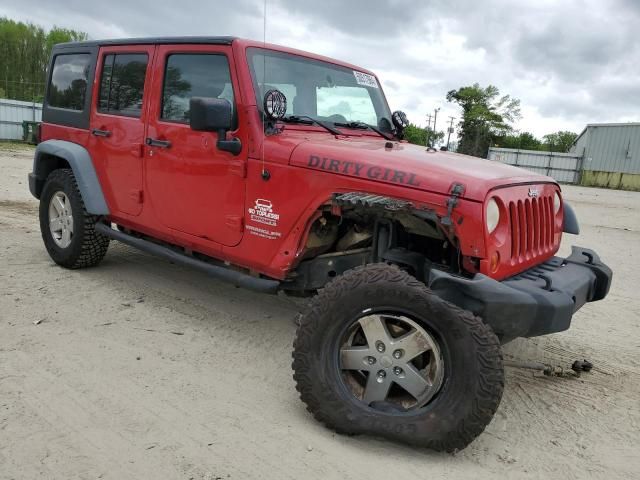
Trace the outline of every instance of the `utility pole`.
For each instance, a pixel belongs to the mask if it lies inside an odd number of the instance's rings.
[[[425,146],[427,146],[428,147],[430,142],[429,141],[430,139],[429,130],[431,127],[431,120],[432,116],[433,115],[429,114],[427,116],[427,126],[425,132]]]
[[[435,109],[434,110],[434,125],[433,130],[435,134],[436,128],[437,115],[440,109],[441,108],[437,108]]]
[[[451,116],[447,118],[451,119],[450,120],[450,126],[448,130],[447,144],[446,147],[447,151],[449,151],[450,142],[450,138],[451,134],[453,131],[453,122],[455,118],[456,117]]]

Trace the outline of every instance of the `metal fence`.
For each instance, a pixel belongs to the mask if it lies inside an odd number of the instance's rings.
[[[38,103],[4,99],[0,99],[0,140],[21,140],[23,137],[23,132],[22,121],[30,121],[41,122],[42,104]]]
[[[520,167],[544,175],[550,176],[560,183],[580,184],[581,180],[581,176],[583,164],[583,156],[576,153],[565,153],[499,148],[489,148],[488,159],[511,165]]]

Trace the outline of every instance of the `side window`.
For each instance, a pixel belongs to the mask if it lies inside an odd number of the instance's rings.
[[[191,97],[207,97],[227,99],[235,110],[233,91],[228,61],[226,56],[219,54],[172,54],[167,57],[164,79],[162,98],[162,108],[161,119],[184,123],[189,123],[189,103]]]
[[[147,54],[109,54],[104,57],[103,67],[100,82],[100,89],[98,105],[98,112],[135,117],[140,117],[142,109],[145,78],[148,60]]]
[[[85,99],[89,79],[90,61],[90,54],[62,54],[55,57],[51,75],[51,82],[49,88],[47,102],[49,106],[59,108],[81,111],[84,109]]]

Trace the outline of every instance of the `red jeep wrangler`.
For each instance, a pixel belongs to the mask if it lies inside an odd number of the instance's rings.
[[[402,112],[391,113],[376,75],[357,66],[287,48],[228,37],[196,37],[92,41],[57,45],[53,51],[43,112],[42,141],[37,148],[28,186],[40,202],[40,224],[45,247],[54,261],[67,269],[98,265],[113,239],[256,291],[313,296],[300,318],[293,353],[294,378],[301,397],[316,418],[336,431],[349,434],[368,433],[445,451],[463,448],[485,429],[500,403],[504,379],[500,343],[566,330],[576,309],[607,295],[613,274],[592,250],[575,247],[568,258],[555,257],[563,232],[578,234],[577,220],[554,179],[486,160],[409,144],[401,140],[408,120]]]

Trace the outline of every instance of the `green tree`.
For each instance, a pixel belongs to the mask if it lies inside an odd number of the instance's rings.
[[[57,43],[72,41],[84,40],[88,37],[86,33],[55,27],[47,32],[41,27],[29,23],[17,22],[0,16],[0,87],[5,98],[30,101],[41,101],[44,94],[46,70],[53,45]]]
[[[544,145],[544,149],[549,151],[562,152],[568,152],[571,147],[577,138],[578,134],[568,131],[559,131],[554,133],[548,134],[543,137]]]
[[[496,137],[494,143],[495,146],[506,148],[528,150],[539,150],[543,148],[542,142],[529,132],[523,132],[516,135],[510,134],[500,137]]]
[[[413,144],[426,145],[426,139],[425,130],[411,123],[405,128],[404,133],[404,139]]]
[[[413,144],[422,145],[434,145],[439,142],[444,138],[445,134],[443,131],[435,132],[431,127],[422,128],[413,124],[409,124],[403,133],[406,140]]]
[[[512,130],[511,123],[520,118],[520,101],[507,95],[500,96],[499,89],[492,85],[483,88],[477,83],[472,85],[449,91],[446,97],[448,102],[457,103],[463,110],[462,120],[459,124],[459,141],[458,152],[481,157],[486,157],[490,145],[499,137],[503,137]]]
[[[189,111],[185,110],[184,103],[180,101],[191,91],[192,87],[191,83],[182,78],[182,72],[180,68],[169,66],[166,70],[163,92],[163,106],[162,117],[172,119],[189,119]]]

